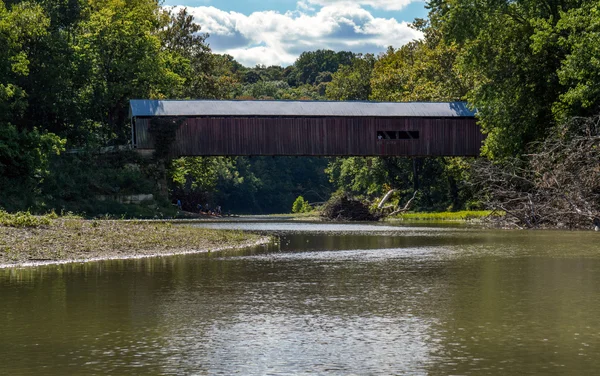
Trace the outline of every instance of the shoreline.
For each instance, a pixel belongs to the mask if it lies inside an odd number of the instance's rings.
[[[86,220],[79,218],[63,218],[51,219],[31,216],[32,222],[25,225],[0,225],[0,269],[17,268],[45,265],[91,262],[107,260],[121,260],[205,253],[246,248],[267,244],[272,240],[268,236],[234,230],[218,230],[204,229],[182,224],[134,221],[108,220]]]
[[[264,236],[255,241],[250,241],[234,246],[227,246],[210,249],[186,250],[174,251],[162,253],[121,255],[113,256],[107,255],[103,257],[72,259],[31,261],[13,264],[0,264],[0,269],[21,268],[26,268],[42,266],[60,265],[84,263],[118,260],[136,260],[150,258],[168,257],[177,256],[199,254],[215,252],[220,252],[240,249],[265,245],[269,244],[271,240],[268,236]]]

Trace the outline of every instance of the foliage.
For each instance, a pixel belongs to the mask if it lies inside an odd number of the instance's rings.
[[[318,50],[311,52],[304,52],[301,54],[287,74],[287,80],[290,86],[299,86],[303,84],[315,84],[320,74],[325,72],[334,73],[343,65],[350,65],[356,54],[346,51],[335,52],[331,50]]]
[[[598,84],[600,80],[600,6],[593,2],[587,2],[581,7],[572,9],[560,14],[560,18],[554,26],[552,19],[538,20],[536,24],[536,33],[533,37],[532,50],[536,53],[542,53],[547,50],[565,50],[565,56],[560,63],[560,67],[557,72],[559,82],[562,88],[558,101],[553,104],[553,111],[557,121],[564,122],[573,116],[583,116],[596,114],[600,109],[600,88]]]
[[[294,202],[292,206],[292,213],[307,213],[312,211],[312,208],[308,202],[302,196],[298,196],[296,200]]]
[[[243,82],[250,84],[256,83],[260,81],[266,82],[273,81],[281,81],[285,79],[285,71],[283,67],[277,66],[271,66],[267,67],[263,65],[258,65],[251,69],[244,69],[243,67],[239,67],[244,71],[243,78]]]
[[[45,38],[49,21],[39,6],[28,3],[15,4],[9,11],[3,2],[0,5],[0,123],[9,123],[22,117],[27,107],[27,94],[21,85],[22,77],[29,77],[31,66],[31,48]]]
[[[339,100],[368,100],[371,94],[370,78],[375,62],[375,57],[370,54],[363,56],[358,56],[352,60],[351,64],[341,66],[338,71],[333,74],[331,78],[331,82],[326,86],[326,95],[328,99]]]
[[[34,216],[29,212],[19,212],[12,214],[10,214],[4,210],[0,210],[0,226],[13,227],[23,228],[26,227],[30,228],[50,225],[53,215],[38,216]]]
[[[239,174],[236,174],[235,159],[223,157],[208,158],[202,157],[194,157],[190,158],[179,158],[173,161],[170,169],[171,173],[171,178],[176,187],[201,191],[215,191],[220,178],[225,176],[229,179],[235,180],[237,184],[241,182]]]
[[[173,161],[171,179],[174,191],[186,202],[201,199],[203,204],[221,205],[226,213],[228,211],[266,214],[288,212],[294,201],[300,194],[314,202],[325,201],[332,190],[323,171],[327,164],[327,160],[322,158],[262,157],[249,158],[245,157],[230,158],[220,157],[198,157],[196,158],[181,158]]]
[[[290,88],[286,81],[258,81],[251,84],[245,85],[242,90],[242,97],[248,98],[261,99],[282,99],[289,90]]]
[[[236,81],[231,75],[222,70],[220,77],[217,73],[218,65],[221,61],[213,55],[206,41],[208,34],[201,33],[201,26],[193,22],[193,16],[188,13],[186,8],[182,8],[176,15],[168,10],[168,25],[161,29],[158,34],[162,42],[162,49],[166,54],[167,64],[181,80],[180,85],[176,85],[170,93],[167,92],[169,98],[180,99],[218,98],[228,95],[222,90],[228,87],[227,81]]]
[[[185,10],[173,14],[152,0],[127,1],[113,0],[101,0],[90,2],[69,2],[57,4],[42,0],[35,2],[17,1],[10,9],[0,6],[0,93],[1,121],[10,122],[20,129],[37,127],[42,133],[51,132],[67,139],[69,146],[104,146],[111,143],[124,144],[129,139],[128,102],[130,98],[163,98],[216,97],[222,88],[216,88],[217,83],[227,83],[227,74],[217,71],[216,62],[205,41],[206,37]]]
[[[351,157],[347,158],[339,158],[329,164],[326,171],[336,188],[356,196],[373,200],[382,196],[390,189],[398,189],[402,198],[410,197],[416,188],[420,191],[414,206],[421,210],[435,211],[460,210],[471,200],[472,190],[467,184],[468,163],[462,158],[424,158],[415,160],[399,157]]]
[[[40,179],[47,174],[47,168],[49,156],[58,154],[64,150],[64,141],[53,134],[42,134],[36,129],[29,131],[24,130],[19,132],[14,125],[8,124],[0,128],[0,177],[7,178],[17,178]]]
[[[12,211],[30,209],[35,212],[45,212],[52,210],[63,212],[75,212],[88,217],[103,216],[107,214],[120,217],[151,217],[172,216],[174,212],[168,202],[163,201],[157,193],[157,186],[155,174],[156,167],[153,162],[142,158],[134,152],[128,151],[99,153],[95,151],[84,150],[77,153],[69,153],[51,158],[48,165],[48,174],[40,184],[38,193],[26,192],[26,197],[20,200],[8,200],[3,195],[1,205],[6,209]],[[153,194],[155,199],[136,205],[118,202],[119,197],[139,194]]]
[[[36,192],[39,184],[47,174],[48,159],[54,154],[60,153],[64,148],[65,141],[54,134],[40,129],[31,124],[26,124],[28,105],[28,94],[24,87],[28,80],[32,69],[33,51],[47,38],[50,21],[39,5],[26,2],[13,5],[9,11],[4,4],[0,2],[0,191],[4,192],[0,200],[0,205],[6,205],[13,201],[22,201],[26,203],[28,198],[23,196],[28,192]]]
[[[50,158],[64,150],[64,141],[52,133],[43,134],[35,129],[31,131],[18,131],[15,126],[9,124],[0,126],[0,193],[0,207],[12,210],[25,210],[36,206],[36,196],[40,190],[41,186],[51,173],[49,166]]]
[[[566,135],[559,125],[574,117],[596,115],[600,109],[600,9],[596,0],[500,0],[496,1],[430,0],[428,20],[417,19],[412,25],[425,37],[376,56],[323,50],[303,52],[292,66],[242,66],[232,56],[212,54],[206,35],[185,8],[174,13],[153,0],[25,1],[0,2],[0,205],[9,210],[46,211],[52,207],[84,212],[166,213],[168,202],[152,202],[138,210],[112,200],[99,202],[95,197],[120,192],[166,194],[167,179],[172,191],[241,212],[271,213],[288,211],[299,194],[312,201],[324,201],[336,189],[366,200],[375,200],[392,188],[399,190],[394,205],[420,190],[414,205],[419,210],[456,210],[481,206],[473,197],[477,188],[470,160],[459,158],[348,158],[334,159],[300,158],[182,158],[170,162],[168,148],[177,125],[154,130],[159,141],[158,164],[120,156],[97,155],[101,147],[127,144],[130,137],[128,101],[133,98],[193,98],[311,100],[440,101],[467,100],[477,111],[482,129],[488,134],[482,153],[499,166],[537,151],[532,145]],[[533,169],[532,160],[525,157],[524,168]],[[69,149],[70,155],[57,155]]]
[[[235,87],[237,80],[227,71],[222,71],[205,41],[206,37],[185,10],[173,14],[152,0],[126,1],[114,0],[57,2],[39,1],[13,1],[9,9],[0,3],[0,191],[0,205],[11,210],[46,210],[50,207],[64,208],[93,215],[99,212],[127,213],[140,212],[151,214],[151,209],[138,210],[111,200],[98,201],[95,196],[129,193],[154,193],[157,185],[151,181],[162,177],[161,168],[139,161],[132,164],[125,158],[115,158],[111,156],[91,157],[100,147],[112,144],[125,144],[130,137],[128,114],[129,98],[153,98],[212,97],[230,95],[221,91]],[[167,158],[169,139],[158,132],[166,147],[159,149],[160,158]],[[66,148],[78,147],[75,154],[61,158],[52,158]],[[165,205],[154,202],[151,206],[160,207]],[[130,165],[143,166],[131,170]]]
[[[473,77],[473,85],[466,96],[471,104],[478,109],[480,124],[488,135],[483,152],[488,157],[499,160],[527,152],[528,145],[549,135],[556,123],[566,115],[588,115],[599,102],[598,92],[591,80],[597,77],[597,64],[592,63],[598,58],[598,51],[594,43],[598,35],[597,16],[597,2],[592,0],[575,0],[559,1],[531,0],[480,2],[461,0],[436,0],[429,3],[431,27],[439,31],[447,44],[456,44],[460,50],[456,59],[459,72]]]
[[[337,188],[360,195],[373,197],[383,194],[385,189],[384,185],[388,182],[389,172],[385,166],[385,161],[381,158],[370,157],[366,158],[356,157],[351,157],[347,158],[338,158],[328,164],[326,172],[329,176],[330,180]],[[404,180],[402,176],[398,176],[398,179]]]
[[[87,83],[78,92],[84,108],[92,119],[105,125],[106,136],[123,143],[130,137],[127,126],[128,100],[132,98],[159,97],[166,94],[173,87],[183,83],[180,77],[168,68],[166,55],[161,52],[161,39],[157,31],[164,26],[168,19],[167,15],[161,12],[156,2],[146,1],[126,2],[115,0],[101,0],[89,3],[88,14],[79,24],[77,29],[78,35],[77,43],[72,46],[76,55],[81,57],[79,64],[82,73],[88,78]]]
[[[428,30],[425,40],[413,41],[396,50],[390,47],[376,62],[371,78],[372,93],[369,99],[383,101],[452,101],[464,99],[470,84],[469,80],[457,70],[455,62],[459,50],[456,44],[445,45],[441,40],[439,36]]]
[[[370,62],[357,59],[352,67],[343,67],[334,75],[334,79],[327,87],[327,96],[332,99],[367,99],[383,101],[442,101],[461,100],[465,95],[471,82],[466,76],[457,71],[455,61],[460,48],[455,44],[445,44],[440,33],[423,20],[418,20],[414,25],[425,33],[425,40],[411,42],[397,50],[390,48],[375,61]],[[390,188],[398,189],[403,197],[409,197],[417,186],[421,192],[415,204],[420,210],[456,210],[464,207],[471,199],[471,189],[463,182],[468,176],[469,164],[460,158],[427,158],[414,161],[403,158],[356,158],[352,157],[337,160],[329,165],[327,171],[331,180],[338,188],[359,196],[373,199],[382,196]]]

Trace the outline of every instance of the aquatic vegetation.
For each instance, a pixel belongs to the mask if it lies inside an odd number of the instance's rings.
[[[503,216],[503,213],[494,213],[491,211],[458,211],[456,212],[444,212],[422,213],[403,213],[392,219],[411,220],[420,221],[418,220],[429,221],[457,221],[478,220],[482,220],[491,216]]]

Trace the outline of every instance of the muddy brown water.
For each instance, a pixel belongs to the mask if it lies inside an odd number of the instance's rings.
[[[279,234],[274,244],[240,251],[132,260],[0,269],[0,375],[219,375],[350,375],[522,375],[588,375],[600,373],[600,234],[592,232],[526,231],[493,231],[455,226],[402,226],[371,224],[334,224],[266,221],[198,223],[201,227],[241,229]]]

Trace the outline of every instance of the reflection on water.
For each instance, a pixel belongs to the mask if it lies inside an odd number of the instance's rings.
[[[284,222],[267,222],[245,221],[216,221],[212,222],[197,222],[192,224],[197,227],[216,229],[232,229],[250,231],[286,232],[291,233],[329,233],[344,234],[353,233],[357,234],[382,233],[400,233],[418,235],[433,235],[438,232],[446,232],[452,230],[457,231],[465,226],[447,225],[432,226],[418,225],[414,224],[410,226],[397,226],[380,223],[356,223],[322,222],[296,222],[292,221]]]
[[[224,253],[0,270],[0,374],[36,375],[93,374],[241,374],[246,375],[283,374],[434,374],[504,375],[509,374],[593,374],[600,370],[600,249],[596,233],[489,231],[446,227],[400,228],[383,225],[334,225],[291,223],[245,224],[258,231],[275,230],[280,234],[277,241],[267,247]]]

